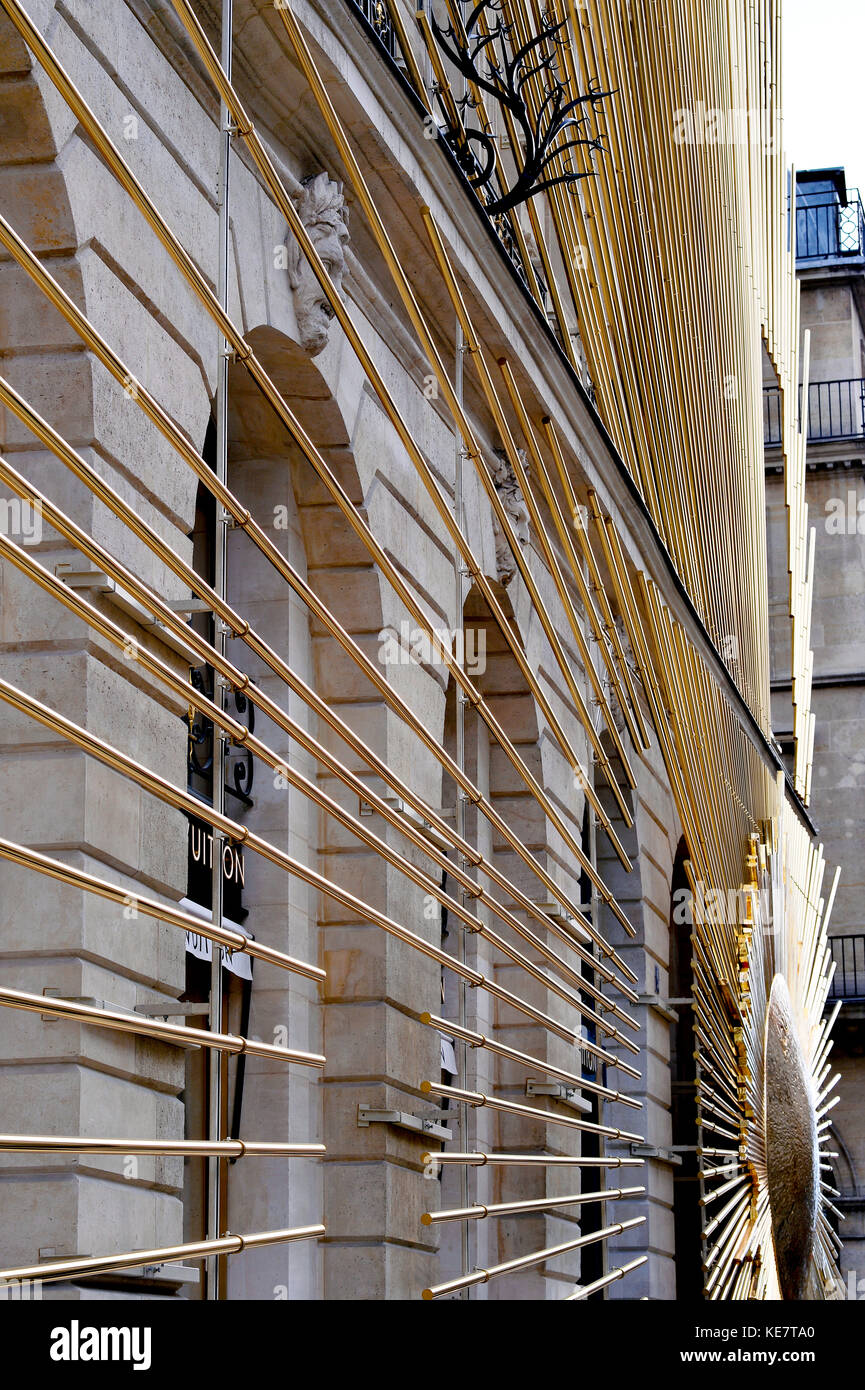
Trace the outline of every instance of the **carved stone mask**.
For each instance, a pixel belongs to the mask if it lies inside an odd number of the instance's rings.
[[[342,186],[323,172],[305,181],[293,196],[300,218],[337,289],[341,289],[345,268],[344,244],[349,238]],[[333,312],[313,272],[294,237],[290,233],[286,240],[289,280],[293,293],[295,312],[301,344],[312,357],[317,355],[326,347]]]
[[[492,479],[503,507],[513,526],[518,544],[523,548],[527,545],[530,537],[528,509],[512,468],[504,450],[493,449]],[[516,572],[517,566],[508,540],[495,515],[492,516],[493,528],[496,545],[497,578],[505,585],[509,584]],[[525,451],[519,450],[521,461],[526,466]]]

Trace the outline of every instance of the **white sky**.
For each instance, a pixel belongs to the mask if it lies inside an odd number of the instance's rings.
[[[782,0],[783,38],[783,90],[784,144],[787,160],[798,169],[845,166],[849,187],[858,187],[865,199],[865,0]]]

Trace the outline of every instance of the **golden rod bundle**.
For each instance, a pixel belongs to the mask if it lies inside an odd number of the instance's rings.
[[[0,1286],[26,1281],[48,1282],[61,1280],[88,1278],[117,1271],[190,1259],[206,1259],[216,1255],[238,1254],[246,1250],[275,1244],[317,1239],[325,1235],[325,1228],[322,1224],[243,1235],[230,1234],[214,1239],[120,1254],[69,1259],[0,1270]]]

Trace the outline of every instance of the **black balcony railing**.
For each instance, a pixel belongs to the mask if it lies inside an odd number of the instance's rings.
[[[853,1002],[865,1002],[865,935],[851,935],[830,936],[829,942],[832,958],[836,967],[830,987],[829,1000]]]
[[[844,260],[865,256],[865,216],[857,189],[847,189],[847,206],[830,194],[808,195],[796,204],[796,253],[798,262]]]
[[[364,16],[389,54],[393,58],[397,58],[397,44],[396,35],[390,17],[386,0],[353,0],[357,7]]]
[[[782,441],[781,396],[779,388],[775,387],[764,387],[763,400],[764,446],[771,446],[780,445]]]
[[[808,442],[865,439],[865,378],[855,378],[810,383],[808,406]],[[763,401],[764,425],[764,443],[768,446],[781,444],[781,399],[778,387],[765,387]],[[799,396],[799,410],[801,416],[801,386]]]

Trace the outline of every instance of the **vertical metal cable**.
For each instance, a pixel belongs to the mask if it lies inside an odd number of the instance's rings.
[[[465,663],[464,594],[463,562],[459,551],[454,549],[455,607],[454,628],[461,645],[458,649],[461,661]],[[457,525],[461,528],[463,523],[463,442],[459,432],[455,431],[455,456],[454,511]],[[457,687],[455,695],[455,712],[456,762],[461,770],[465,770],[465,694]],[[462,327],[457,320],[455,343],[455,392],[461,404],[463,399],[463,371],[464,341]],[[457,786],[455,798],[455,827],[457,835],[465,838],[465,792]],[[466,1028],[466,984],[463,979],[458,986],[458,1022],[462,1028]],[[469,1223],[463,1222],[461,1229],[461,1251],[464,1271],[469,1269]],[[462,1107],[460,1122],[462,1146],[467,1151],[470,1147],[468,1129],[470,1118],[470,1107]],[[462,1166],[460,1170],[461,1204],[466,1207],[469,1203],[469,1166]],[[464,963],[466,958],[466,928],[463,922],[458,930],[459,956]],[[467,1087],[469,1083],[467,1072],[469,1048],[464,1042],[462,1048],[463,1075]],[[470,1298],[470,1290],[466,1289],[463,1296]],[[465,890],[460,888],[461,898],[465,899]]]
[[[591,864],[597,869],[597,834],[598,828],[596,819],[590,806],[588,812],[589,847],[588,853]],[[595,883],[590,882],[590,917],[594,926],[600,930],[600,917],[602,910],[602,902]],[[602,1276],[606,1276],[610,1268],[609,1246],[607,1241],[600,1241],[600,1255]],[[602,1095],[597,1096],[597,1123],[601,1125],[605,1124],[604,1111],[605,1103]],[[606,1175],[603,1168],[598,1169],[598,1188],[606,1188]],[[602,1065],[599,1060],[595,1079],[607,1080],[602,1070]],[[600,1154],[604,1152],[606,1146],[602,1144],[598,1147]],[[594,770],[593,762],[590,769],[593,776]],[[596,975],[593,982],[599,982]],[[603,1012],[599,1005],[599,1012]],[[605,1300],[608,1295],[604,1293]]]
[[[221,307],[228,308],[230,218],[229,181],[232,126],[228,108],[220,102],[220,140],[217,293]],[[223,485],[227,481],[228,430],[228,384],[229,350],[227,340],[219,334],[216,391],[216,476]],[[227,1085],[227,1058],[211,1050],[209,1065],[208,1137],[216,1142],[224,1138]],[[225,1172],[224,1160],[216,1155],[208,1160],[208,1191],[207,1234],[210,1239],[220,1238],[225,1220],[223,1184]],[[221,599],[225,599],[228,513],[217,503],[214,524],[214,589]],[[222,729],[213,729],[213,808],[223,815],[227,737]],[[223,833],[213,829],[212,923],[223,925]],[[214,945],[212,955],[209,1025],[212,1031],[224,1030],[221,950]],[[231,76],[233,0],[222,0],[221,63],[227,74]],[[207,1299],[218,1299],[225,1296],[225,1259],[216,1254],[207,1260]],[[215,620],[214,646],[223,659],[226,652],[226,626],[217,616]],[[224,709],[225,678],[214,674],[214,702]]]

